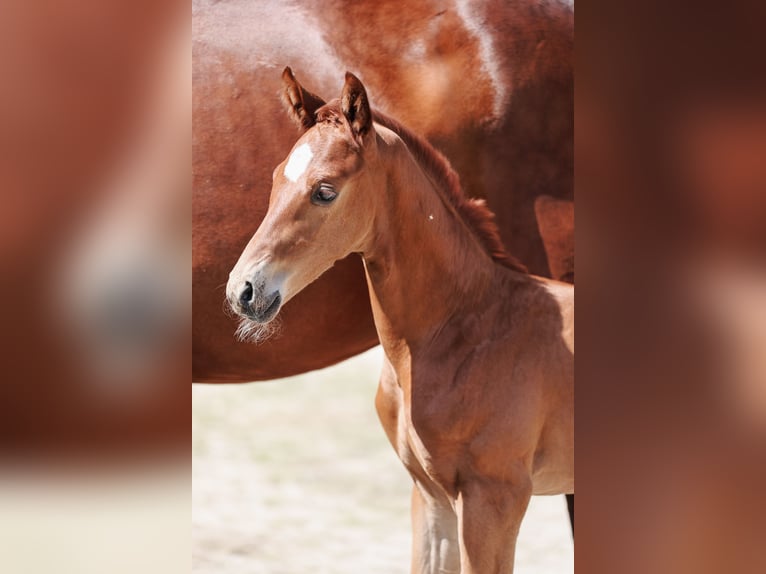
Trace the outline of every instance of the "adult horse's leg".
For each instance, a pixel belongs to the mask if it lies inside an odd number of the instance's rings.
[[[534,202],[534,209],[540,234],[546,254],[550,276],[560,281],[574,283],[574,201],[558,199],[549,195],[539,195]],[[574,494],[567,494],[566,498],[572,534],[574,538]]]
[[[566,497],[572,533],[574,539],[574,494],[567,494]]]
[[[521,522],[530,501],[532,490],[531,480],[527,477],[521,477],[514,483],[500,482],[476,478],[465,483],[461,488],[457,503],[458,524],[461,555],[461,574],[512,574],[515,554],[515,548]]]
[[[458,535],[457,518],[453,509],[447,501],[439,501],[434,498],[415,483],[412,492],[412,525],[413,529],[412,574],[460,574],[460,561]]]

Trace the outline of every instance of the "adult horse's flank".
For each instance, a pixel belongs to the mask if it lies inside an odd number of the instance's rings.
[[[546,257],[547,239],[536,217],[534,200],[542,194],[570,202],[573,197],[573,7],[567,3],[535,0],[422,0],[416,3],[400,0],[262,0],[192,0],[193,115],[192,289],[192,366],[194,382],[239,383],[284,377],[332,365],[378,344],[362,263],[356,256],[338,262],[280,312],[281,334],[257,346],[235,340],[235,323],[221,311],[226,276],[267,211],[270,173],[291,149],[296,135],[285,127],[283,111],[275,94],[282,89],[278,71],[289,61],[305,70],[300,79],[319,94],[335,93],[338,74],[347,68],[365,71],[361,78],[374,96],[377,109],[394,116],[440,150],[455,168],[468,196],[485,199],[494,213],[504,244],[535,274],[549,276],[556,265]],[[336,294],[343,293],[343,306],[336,303]]]
[[[253,325],[269,324],[283,305],[340,259],[357,252],[363,258],[376,328],[386,356],[375,405],[387,435],[413,479],[413,572],[512,573],[516,537],[531,494],[573,493],[573,287],[532,276],[505,253],[490,214],[483,204],[466,199],[448,162],[426,142],[391,119],[371,111],[363,84],[348,73],[340,100],[327,103],[305,94],[288,69],[283,76],[292,113],[305,130],[286,160],[275,169],[269,211],[229,276],[226,296],[236,312]]]

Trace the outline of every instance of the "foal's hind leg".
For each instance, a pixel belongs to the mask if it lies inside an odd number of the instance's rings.
[[[527,480],[513,484],[476,479],[462,485],[457,503],[457,510],[461,555],[461,574],[512,574],[516,541],[522,519],[526,511],[532,492],[531,481]]]
[[[413,531],[412,574],[460,574],[460,561],[457,522],[457,518],[450,504],[446,501],[438,501],[414,483],[412,495],[412,523]]]

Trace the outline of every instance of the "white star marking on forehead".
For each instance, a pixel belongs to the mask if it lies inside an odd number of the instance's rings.
[[[308,143],[304,143],[294,150],[290,156],[284,170],[284,174],[290,181],[295,182],[302,176],[313,156],[313,153]]]

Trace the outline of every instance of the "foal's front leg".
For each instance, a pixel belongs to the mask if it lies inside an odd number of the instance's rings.
[[[522,479],[512,484],[501,482],[477,479],[465,483],[461,488],[457,501],[457,512],[461,559],[461,574],[512,574],[515,554],[515,547],[521,521],[526,511],[532,492],[531,481]]]
[[[413,531],[412,574],[460,574],[460,561],[458,535],[457,518],[450,504],[446,501],[438,500],[423,490],[415,482],[413,486],[412,499],[412,523]]]

